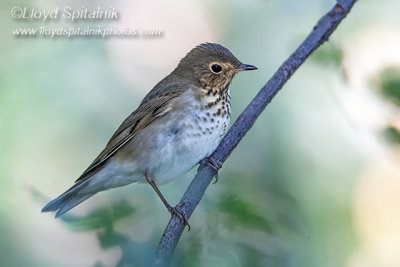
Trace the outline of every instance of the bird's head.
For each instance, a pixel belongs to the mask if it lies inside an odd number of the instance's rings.
[[[192,49],[180,62],[178,66],[174,71],[174,73],[193,83],[206,91],[214,90],[223,91],[227,90],[228,87],[235,74],[242,71],[258,69],[255,66],[244,64],[239,61],[228,49],[218,44],[212,43],[204,43]]]

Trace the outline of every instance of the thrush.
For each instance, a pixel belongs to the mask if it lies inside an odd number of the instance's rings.
[[[230,102],[231,98],[229,87],[232,80],[238,72],[258,69],[254,66],[243,64],[226,48],[218,44],[210,43],[204,43],[194,48],[182,59],[172,73],[160,81],[145,97],[137,109],[126,118],[111,138],[104,149],[76,181],[74,185],[64,193],[50,202],[43,208],[42,212],[56,211],[56,217],[63,214],[98,192],[112,188],[123,186],[135,182],[149,183],[155,191],[171,214],[176,214],[188,225],[187,216],[177,207],[171,207],[156,186],[168,182],[174,178],[187,172],[202,160],[212,154],[226,133],[230,122],[231,109]]]

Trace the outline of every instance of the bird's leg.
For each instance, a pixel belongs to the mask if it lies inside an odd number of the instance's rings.
[[[145,177],[147,181],[152,187],[159,197],[167,209],[171,214],[172,216],[175,215],[179,217],[184,223],[185,227],[187,224],[188,228],[188,230],[189,232],[191,228],[186,215],[184,211],[177,206],[178,207],[173,207],[169,205],[169,204],[160,191],[154,181],[151,175],[149,175],[146,171],[145,176]]]
[[[206,157],[206,162],[209,163],[210,167],[216,172],[215,176],[215,180],[213,184],[217,183],[218,181],[218,173],[219,169],[223,166],[222,165],[219,161],[216,160],[212,157],[208,157],[207,159]]]

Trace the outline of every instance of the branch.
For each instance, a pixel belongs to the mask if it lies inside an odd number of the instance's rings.
[[[209,159],[221,166],[223,162],[227,159],[236,146],[253,125],[258,117],[276,94],[290,78],[311,53],[326,41],[342,20],[347,15],[354,4],[358,0],[337,0],[335,6],[325,15],[321,18],[311,32],[304,41],[297,49],[281,66],[267,83],[263,87],[234,123],[227,134]],[[196,175],[178,204],[189,218],[203,196],[206,189],[217,172],[207,160],[203,160],[200,164]],[[184,229],[184,225],[177,216],[172,216],[164,232],[159,244],[153,260],[153,266],[168,266],[175,248]]]

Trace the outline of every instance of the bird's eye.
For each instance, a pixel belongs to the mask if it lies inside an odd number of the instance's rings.
[[[222,71],[222,66],[218,64],[213,64],[212,66],[211,64],[211,69],[214,73],[218,73]]]

